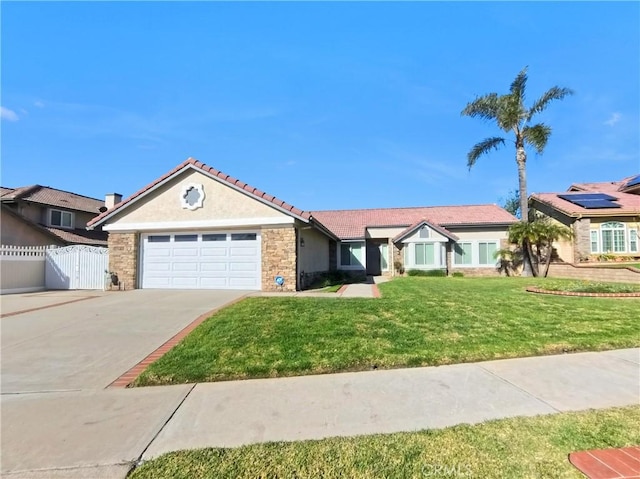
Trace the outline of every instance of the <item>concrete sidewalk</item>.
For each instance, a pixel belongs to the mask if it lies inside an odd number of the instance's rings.
[[[265,441],[285,441],[438,428],[464,423],[476,423],[492,419],[638,404],[640,391],[640,348],[612,351],[504,360],[436,367],[375,371],[313,376],[115,390],[109,389],[29,394],[10,394],[2,396],[2,478],[124,478],[132,463],[141,458],[145,460],[173,450],[213,446],[229,447]]]
[[[614,351],[502,360],[471,364],[300,377],[198,384],[145,452],[143,460],[174,450],[212,446],[227,447],[266,441],[286,441],[437,428],[515,416],[524,416],[637,404],[640,399],[640,348]]]

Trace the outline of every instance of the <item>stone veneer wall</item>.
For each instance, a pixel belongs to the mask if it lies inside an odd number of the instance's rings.
[[[397,246],[394,242],[392,245],[392,265],[391,265],[394,276],[400,275],[400,271],[396,269],[395,262],[399,262],[404,269],[404,253],[402,249],[398,248],[398,244]]]
[[[291,292],[296,291],[296,279],[297,274],[296,267],[296,231],[294,227],[285,227],[281,228],[266,228],[261,231],[262,275],[262,291],[286,291]],[[285,280],[283,288],[275,284],[275,276],[282,276]]]
[[[572,227],[574,236],[574,263],[578,263],[589,257],[591,253],[590,248],[590,219],[586,218],[583,218],[575,221]]]
[[[466,277],[481,277],[500,276],[501,274],[498,269],[493,267],[463,268],[453,266],[451,270],[451,274],[455,272],[461,272]]]
[[[120,281],[126,289],[137,289],[138,270],[139,236],[137,233],[115,233],[111,232],[108,237],[109,259],[109,271],[117,274]]]

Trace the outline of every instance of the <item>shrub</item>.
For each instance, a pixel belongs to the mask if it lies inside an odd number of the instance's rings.
[[[407,271],[408,276],[412,276],[435,277],[445,277],[446,275],[446,271],[444,270],[419,270],[413,269]]]
[[[454,277],[462,277],[464,276],[463,272],[453,272],[452,275]]]

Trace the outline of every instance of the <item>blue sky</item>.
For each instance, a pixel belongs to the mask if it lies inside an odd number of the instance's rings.
[[[528,154],[529,192],[563,191],[573,182],[614,180],[640,172],[640,4],[636,2],[497,3],[377,2],[187,3],[151,2],[58,3],[2,2],[1,184],[11,187],[37,183],[100,198],[113,191],[129,195],[191,156],[306,210],[324,209],[498,203],[518,184],[512,145],[482,158],[470,172],[466,167],[466,153],[475,142],[500,132],[492,125],[459,115],[463,107],[477,96],[493,91],[505,94],[519,69],[529,65],[528,99],[532,101],[554,84],[573,88],[577,94],[553,105],[538,118],[554,127],[545,155]]]

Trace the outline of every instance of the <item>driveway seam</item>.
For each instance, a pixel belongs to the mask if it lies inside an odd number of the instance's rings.
[[[132,472],[132,471],[142,463],[142,458],[151,445],[156,439],[164,429],[168,423],[169,423],[197,385],[195,382],[190,388],[174,410],[154,435],[133,464],[132,468],[128,471],[127,478]]]
[[[100,296],[89,296],[81,298],[72,300],[59,303],[51,304],[34,308],[6,313],[0,314],[0,318],[3,318],[12,316],[41,310],[63,305],[69,304],[86,300],[99,297]]]
[[[550,408],[557,413],[565,412],[555,407],[548,402],[543,399],[536,396],[530,392],[523,388],[504,378],[493,372],[478,364],[477,367],[483,370],[496,378],[513,387],[521,391],[530,397],[539,401]]]

